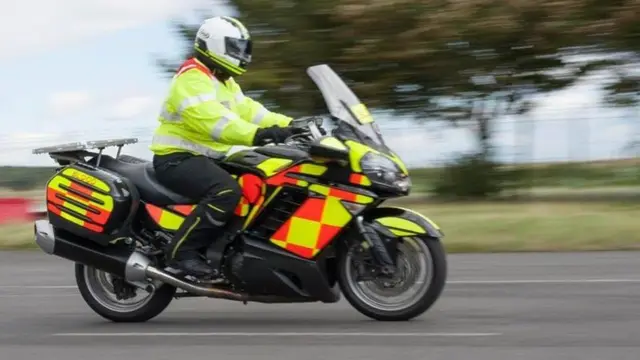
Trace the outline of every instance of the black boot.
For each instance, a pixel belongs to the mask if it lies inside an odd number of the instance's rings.
[[[165,249],[165,254],[168,266],[183,270],[186,274],[198,277],[206,277],[215,276],[217,272],[204,261],[202,257],[201,252],[206,249],[210,242],[210,238],[215,234],[215,228],[206,220],[206,212],[202,211],[203,206],[199,206],[187,216],[179,229],[174,233],[172,238]]]
[[[245,219],[244,218],[234,214],[228,221],[226,225],[220,229],[219,234],[212,242],[209,246],[206,252],[206,257],[210,266],[217,272],[221,272],[221,268],[222,259],[225,254],[225,251],[228,245],[236,238],[237,234],[242,228]]]

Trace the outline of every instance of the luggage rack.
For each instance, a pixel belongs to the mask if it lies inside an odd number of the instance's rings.
[[[111,139],[69,143],[37,148],[31,151],[34,154],[49,154],[55,161],[83,161],[85,156],[92,156],[97,155],[97,159],[96,166],[99,166],[104,149],[110,147],[118,147],[116,158],[117,160],[120,156],[122,148],[126,145],[138,143],[138,138],[120,138],[118,139]],[[99,149],[98,153],[87,151],[92,149]]]

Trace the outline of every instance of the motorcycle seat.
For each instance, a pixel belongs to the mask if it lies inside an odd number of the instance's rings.
[[[156,177],[152,162],[124,155],[119,159],[103,155],[99,166],[117,173],[129,179],[137,188],[142,199],[155,205],[162,206],[181,204],[194,204],[198,201],[183,196],[172,191],[161,184]]]

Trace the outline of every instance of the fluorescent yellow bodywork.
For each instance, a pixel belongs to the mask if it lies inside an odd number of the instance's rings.
[[[102,204],[98,202],[86,200],[74,194],[69,192],[62,187],[70,188],[72,181],[59,175],[55,175],[48,183],[48,187],[61,193],[72,199],[87,205],[91,204],[93,207],[110,212],[113,211],[114,205],[114,199],[109,195],[105,195],[99,192],[93,191],[90,196],[102,202]],[[101,190],[105,188],[107,192],[109,188],[106,184],[96,179],[98,181],[91,183],[85,180],[79,180],[92,185]],[[81,209],[69,202],[65,202],[65,206],[82,214],[86,214],[87,210]],[[73,169],[67,169],[61,173],[72,177],[75,179],[81,179],[77,176],[70,175],[65,171],[70,170],[79,173],[79,172]],[[90,176],[83,173],[83,175]]]
[[[419,225],[409,220],[397,217],[385,217],[376,219],[376,221],[388,228],[393,234],[400,236],[404,236],[422,234],[426,233],[425,229]]]
[[[75,179],[81,183],[83,182],[103,191],[107,192],[111,191],[110,190],[109,186],[104,182],[98,179],[97,178],[86,173],[73,168],[67,168],[62,171],[62,174]]]
[[[327,137],[322,138],[318,143],[326,147],[332,148],[340,150],[348,151],[348,149],[341,141],[336,138],[331,136],[327,136]]]
[[[330,196],[331,188],[327,186],[318,184],[312,184],[309,186],[309,190],[316,193],[326,196]],[[373,202],[373,198],[365,195],[355,194],[355,202],[359,204],[367,204]]]
[[[344,143],[350,148],[349,155],[351,168],[355,172],[362,173],[361,162],[362,158],[368,153],[371,152],[385,157],[389,159],[395,163],[405,175],[408,175],[408,171],[405,165],[401,159],[395,154],[389,155],[378,151],[368,146],[358,142],[351,140],[349,140]]]
[[[275,158],[269,158],[256,166],[259,170],[263,171],[267,177],[271,176],[275,174],[283,168],[288,165],[292,163],[292,160],[287,159]]]
[[[423,215],[412,210],[399,207],[386,207],[389,208],[394,208],[401,211],[401,214],[395,215],[384,216],[374,219],[374,221],[387,228],[390,232],[399,237],[410,236],[419,236],[427,234],[427,235],[435,237],[441,237],[442,235],[440,227],[435,222]]]
[[[306,163],[300,165],[300,169],[298,171],[299,173],[308,175],[319,176],[323,175],[326,172],[327,168],[326,166],[322,165]]]
[[[161,219],[158,223],[158,225],[165,229],[175,231],[181,226],[184,221],[185,217],[173,213],[169,211],[163,210]]]
[[[437,230],[441,230],[441,228],[432,220],[420,213],[413,210],[401,207],[395,206],[389,206],[390,208],[394,208],[406,211],[407,212],[415,215],[421,218],[432,226]]]

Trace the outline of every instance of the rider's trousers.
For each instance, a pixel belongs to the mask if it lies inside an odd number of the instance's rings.
[[[168,260],[182,260],[196,258],[202,249],[207,247],[221,235],[227,222],[232,218],[234,210],[239,202],[241,195],[241,190],[236,180],[210,158],[203,156],[198,156],[187,153],[175,153],[161,156],[155,155],[153,161],[156,175],[159,182],[176,193],[195,200],[200,199],[196,207],[186,218],[175,234],[167,249]]]

